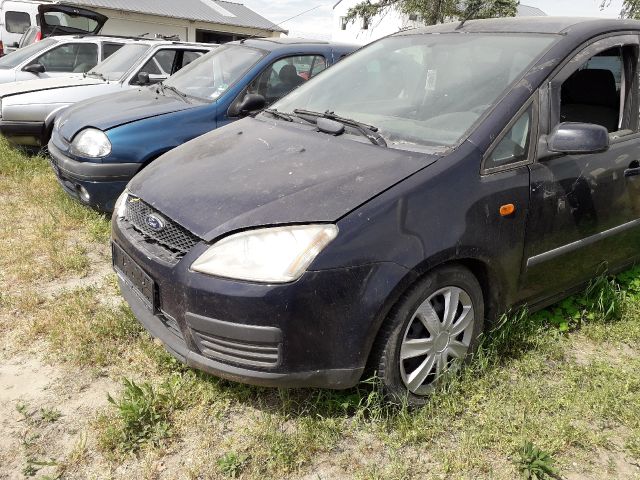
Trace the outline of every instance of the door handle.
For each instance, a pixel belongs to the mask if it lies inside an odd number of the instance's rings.
[[[633,161],[629,166],[629,167],[624,173],[625,177],[629,178],[630,177],[640,176],[640,162],[638,161]]]

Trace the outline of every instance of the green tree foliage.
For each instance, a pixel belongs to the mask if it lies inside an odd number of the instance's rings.
[[[347,21],[353,21],[358,18],[368,20],[376,16],[386,14],[392,9],[406,15],[415,14],[422,18],[425,24],[432,25],[454,18],[464,19],[506,17],[515,16],[520,0],[467,0],[462,2],[458,0],[365,0],[349,9],[346,17]]]
[[[620,14],[621,18],[636,19],[640,19],[640,0],[624,0],[621,13]],[[601,4],[601,9],[608,8],[611,4],[611,0],[603,0]]]

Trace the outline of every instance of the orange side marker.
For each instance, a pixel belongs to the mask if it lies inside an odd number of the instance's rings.
[[[516,210],[516,208],[514,204],[507,204],[500,207],[500,214],[502,217],[506,217],[510,216],[514,214]]]

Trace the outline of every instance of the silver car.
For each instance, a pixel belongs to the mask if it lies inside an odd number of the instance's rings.
[[[33,80],[0,85],[0,133],[17,145],[36,147],[42,147],[47,145],[56,116],[60,111],[77,102],[98,96],[119,92],[125,89],[143,86],[161,82],[180,69],[214,48],[216,45],[176,42],[163,40],[138,39],[136,40],[122,40],[127,42],[125,46],[80,78],[53,78],[42,80]]]

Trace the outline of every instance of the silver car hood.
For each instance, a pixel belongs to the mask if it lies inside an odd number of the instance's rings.
[[[67,77],[52,78],[24,81],[0,84],[0,98],[27,93],[64,88],[80,86],[87,86],[106,83],[103,80],[92,77],[79,78]]]

